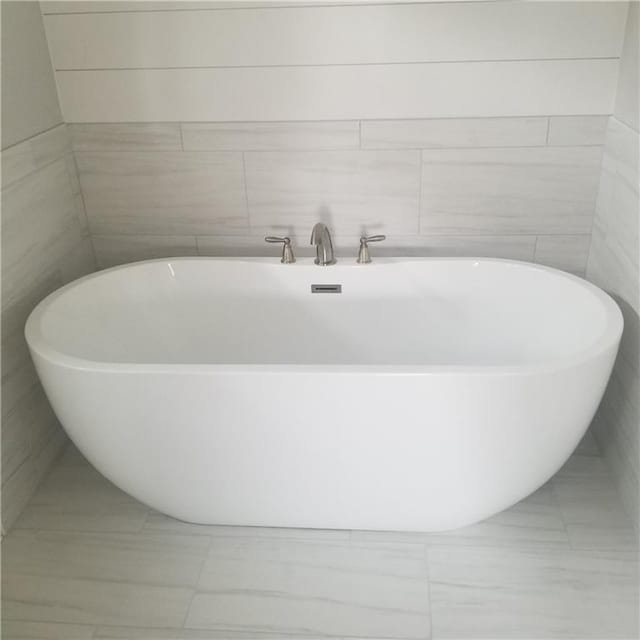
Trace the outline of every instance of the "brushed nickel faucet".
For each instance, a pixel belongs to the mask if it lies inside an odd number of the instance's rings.
[[[313,227],[310,240],[310,244],[316,246],[316,257],[314,261],[315,265],[326,266],[331,265],[336,263],[331,236],[328,228],[324,223],[318,222]]]
[[[360,245],[357,259],[357,263],[361,263],[364,264],[372,262],[370,255],[368,247],[368,242],[378,242],[382,241],[386,239],[386,235],[373,235],[371,236],[362,236],[360,239]]]
[[[281,260],[281,263],[286,264],[294,263],[296,260],[291,245],[291,241],[289,237],[271,236],[267,236],[263,239],[268,243],[283,243],[283,248]]]

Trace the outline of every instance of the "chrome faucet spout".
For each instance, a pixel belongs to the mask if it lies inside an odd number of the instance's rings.
[[[316,265],[326,266],[331,265],[336,263],[331,236],[328,227],[323,223],[319,222],[314,225],[311,233],[310,244],[316,246],[316,257],[314,261]]]

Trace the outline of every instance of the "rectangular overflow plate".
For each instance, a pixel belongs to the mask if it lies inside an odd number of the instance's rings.
[[[342,293],[342,284],[311,284],[311,293]]]

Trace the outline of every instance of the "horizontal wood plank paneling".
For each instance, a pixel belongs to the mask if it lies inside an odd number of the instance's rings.
[[[406,63],[452,61],[619,57],[626,12],[624,2],[536,2],[524,3],[496,2],[469,4],[456,3],[315,7],[299,7],[287,10],[259,9],[246,10],[190,11],[50,15],[46,17],[46,27],[55,69],[107,69],[287,65],[312,65]]]
[[[228,69],[185,69],[110,71],[64,71],[57,74],[64,115],[68,122],[114,122],[331,120],[393,118],[441,118],[454,117],[604,114],[611,112],[617,72],[617,60],[552,61],[313,67],[284,67]]]

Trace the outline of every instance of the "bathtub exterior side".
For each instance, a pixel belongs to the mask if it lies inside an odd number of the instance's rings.
[[[583,362],[564,369],[516,373],[474,372],[397,373],[371,370],[367,372],[288,371],[207,371],[184,368],[149,372],[90,369],[63,365],[33,352],[34,361],[54,410],[73,441],[101,473],[129,494],[156,509],[179,519],[198,523],[293,527],[433,531],[453,529],[481,520],[517,502],[546,482],[569,457],[590,423],[608,381],[618,344]]]

